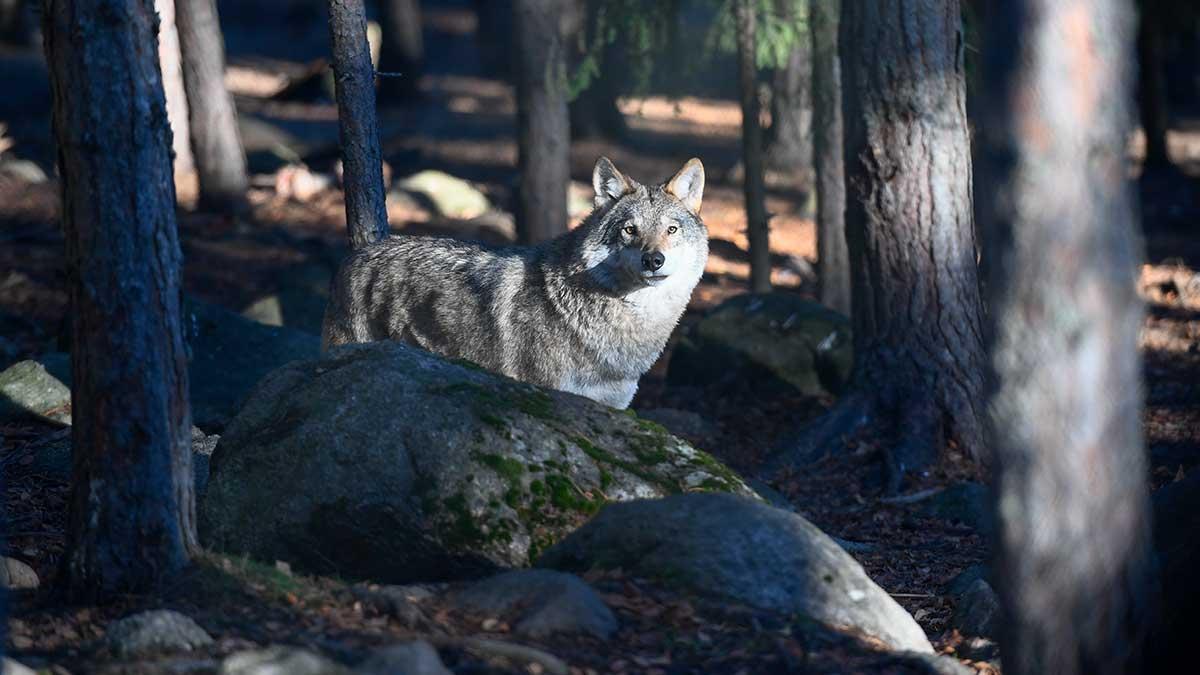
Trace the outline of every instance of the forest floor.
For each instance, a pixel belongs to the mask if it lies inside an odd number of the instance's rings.
[[[413,626],[389,617],[364,601],[360,588],[340,579],[307,577],[250,562],[207,553],[181,582],[159,594],[101,607],[63,604],[54,587],[63,551],[68,485],[30,469],[36,449],[65,435],[66,430],[36,423],[0,425],[5,554],[29,563],[43,580],[41,589],[12,596],[7,650],[25,661],[77,672],[133,672],[97,645],[107,623],[140,608],[171,607],[190,615],[218,639],[208,655],[225,654],[254,644],[306,645],[337,659],[353,660],[368,647],[416,637],[431,639],[457,672],[538,672],[527,665],[482,657],[461,642],[467,636],[507,639],[507,626],[429,606]],[[617,615],[622,628],[613,640],[559,639],[531,643],[570,662],[574,672],[712,673],[813,672],[905,672],[848,636],[815,644],[799,642],[772,617],[745,608],[696,600],[618,572],[588,578]],[[911,612],[939,651],[954,654],[962,637],[948,626],[954,603],[943,589],[959,572],[989,559],[987,540],[966,524],[928,516],[919,503],[884,498],[872,448],[858,448],[788,475],[764,476],[807,518],[832,536],[866,545],[853,553],[873,579]],[[1157,202],[1145,204],[1147,261],[1137,282],[1148,308],[1142,340],[1146,380],[1144,426],[1152,464],[1147,480],[1153,489],[1178,478],[1200,462],[1200,235],[1178,226],[1179,213],[1195,213],[1195,202],[1179,204],[1174,189],[1147,191]],[[572,176],[585,192],[594,159],[603,153],[636,179],[664,179],[692,155],[703,157],[709,175],[703,212],[713,240],[712,257],[684,323],[745,288],[748,269],[740,184],[732,176],[738,157],[739,110],[731,100],[647,98],[624,100],[630,135],[620,143],[584,139],[571,145]],[[237,310],[280,287],[285,271],[309,259],[334,257],[345,247],[343,204],[338,189],[322,189],[301,197],[277,174],[256,176],[249,212],[240,218],[191,212],[186,184],[180,190],[186,293]],[[432,167],[469,180],[501,208],[510,202],[515,172],[514,107],[510,87],[462,68],[446,68],[421,79],[422,101],[381,113],[386,158],[396,176]],[[22,359],[59,348],[67,307],[62,238],[58,227],[57,182],[31,182],[0,172],[0,305],[6,337]],[[833,402],[798,396],[765,398],[746,386],[715,397],[666,385],[664,375],[670,349],[642,383],[635,409],[674,408],[696,412],[717,427],[706,449],[746,475],[757,476],[769,450]],[[230,83],[242,112],[274,125],[314,148],[336,148],[336,112],[329,101],[278,101],[271,96],[288,76],[303,71],[304,62],[240,55],[238,32],[230,32]],[[815,238],[803,190],[783,179],[773,181],[769,196],[776,285],[811,297]],[[14,130],[12,153],[34,159],[51,173],[46,108],[0,108],[0,120]],[[427,44],[443,45],[445,62],[474,58],[469,39],[474,20],[462,9],[426,13]],[[395,204],[388,211],[395,231],[477,235],[478,223],[439,218],[411,205]],[[941,467],[904,485],[905,495],[925,494],[966,480],[987,481],[950,448]],[[1193,177],[1200,173],[1200,130],[1182,128],[1170,138],[1177,158]],[[38,59],[16,52],[0,54],[0,74]],[[982,673],[993,666],[966,660]],[[324,47],[324,35],[304,38]]]

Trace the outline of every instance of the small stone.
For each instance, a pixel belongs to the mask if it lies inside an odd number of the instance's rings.
[[[966,568],[949,581],[943,588],[943,593],[956,598],[963,595],[971,586],[975,581],[981,579],[986,581],[991,577],[989,567],[985,564],[977,564]]]
[[[69,387],[57,378],[49,373],[43,364],[33,360],[27,360],[16,363],[0,373],[0,423],[9,422],[32,417],[70,425],[70,410],[71,392]]]
[[[990,503],[990,490],[984,485],[972,482],[964,482],[947,488],[928,500],[922,510],[925,515],[961,523],[977,531],[980,535],[989,536],[993,530],[993,522]]]
[[[602,639],[608,639],[617,629],[617,619],[591,587],[574,575],[549,570],[515,570],[498,575],[473,584],[451,596],[451,605],[462,611],[488,614],[489,618],[502,620],[513,626],[514,633],[532,638],[540,638],[557,634],[587,634]]]
[[[951,619],[951,625],[956,628],[965,636],[995,637],[999,624],[1000,604],[996,593],[988,583],[982,579],[976,579],[959,599]]]
[[[40,184],[47,181],[48,177],[44,171],[35,163],[29,160],[13,159],[8,159],[0,163],[0,173],[5,174],[19,179],[31,184]]]
[[[0,587],[12,590],[30,590],[39,588],[40,581],[36,571],[26,563],[9,557],[4,557],[0,563]]]
[[[414,628],[425,622],[426,618],[419,606],[420,602],[432,596],[433,592],[424,586],[412,585],[390,585],[378,587],[357,587],[354,591],[355,596],[363,603],[370,606],[377,612],[393,618],[406,627]]]
[[[149,653],[179,651],[190,651],[210,644],[214,641],[204,630],[189,617],[171,610],[150,610],[125,617],[108,626],[106,639],[109,645],[118,656],[125,657],[141,656]]]
[[[990,639],[982,637],[972,637],[965,640],[957,649],[957,655],[962,658],[974,661],[993,661],[999,658],[1000,653],[998,644],[994,641]]]
[[[351,671],[313,652],[303,649],[284,646],[273,646],[264,649],[241,651],[228,656],[222,663],[219,671],[221,675],[350,675]]]
[[[389,646],[376,651],[355,671],[361,675],[453,675],[442,662],[435,648],[425,641],[415,641]]]

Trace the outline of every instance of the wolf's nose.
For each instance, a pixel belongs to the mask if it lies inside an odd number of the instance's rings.
[[[657,271],[665,264],[665,257],[663,253],[655,251],[657,252],[643,253],[642,259],[643,267],[649,271]]]

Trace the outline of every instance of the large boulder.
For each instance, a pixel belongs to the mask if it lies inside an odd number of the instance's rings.
[[[446,217],[460,219],[471,219],[488,212],[491,206],[486,196],[468,182],[454,176],[435,170],[425,170],[397,181],[395,189],[403,191],[427,204],[435,214]]]
[[[901,651],[932,652],[932,647],[919,625],[895,600],[869,578],[859,563],[816,527],[799,515],[732,494],[687,495],[610,505],[580,529],[550,549],[537,562],[537,566],[579,572],[595,568],[622,570],[762,609],[805,616],[828,625],[855,628]]]
[[[287,328],[266,326],[220,307],[190,300],[184,306],[185,333],[190,354],[189,375],[193,423],[207,432],[221,429],[236,412],[241,401],[260,379],[269,372],[290,361],[315,357],[320,352],[320,339],[315,335]]]
[[[700,386],[720,385],[740,381],[754,381],[759,388],[793,389],[807,395],[836,394],[843,389],[850,375],[853,353],[850,323],[844,316],[792,293],[775,292],[766,294],[749,294],[737,296],[719,305],[685,332],[672,353],[667,380],[673,384]]]
[[[739,477],[709,456],[631,414],[570,394],[550,391],[497,376],[468,363],[453,363],[401,343],[386,342],[340,348],[325,359],[292,363],[265,377],[224,432],[212,458],[208,492],[200,508],[202,538],[212,547],[269,561],[287,560],[312,570],[398,583],[475,576],[498,567],[520,567],[574,529],[607,502],[655,497],[686,491],[709,490],[754,494]]]

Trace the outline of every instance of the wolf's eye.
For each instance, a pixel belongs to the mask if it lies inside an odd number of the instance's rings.
[[[623,228],[623,230],[626,234],[631,236],[636,235],[637,231],[636,227],[632,225],[628,225]]]
[[[674,234],[679,230],[678,226],[672,225],[673,226],[669,226],[667,230],[668,234]]]

